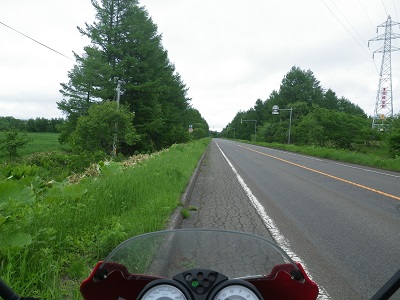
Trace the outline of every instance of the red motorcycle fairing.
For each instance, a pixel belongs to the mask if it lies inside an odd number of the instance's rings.
[[[114,263],[107,263],[104,269],[113,270],[104,275],[103,270],[99,269],[103,262],[99,262],[88,278],[81,284],[80,290],[85,300],[111,299],[114,300],[118,299],[123,300],[135,300],[146,285],[155,280],[163,279],[163,277],[150,276],[134,274],[130,274],[125,266]],[[251,278],[243,278],[243,280],[251,284],[257,289],[264,299],[296,299],[313,300],[317,298],[318,294],[318,288],[316,284],[310,280],[300,264],[296,264],[299,268],[301,274],[302,280],[293,280],[293,267],[290,263],[275,266],[270,274]]]
[[[88,278],[81,283],[80,292],[85,300],[98,299],[124,299],[128,300],[132,299],[136,299],[139,294],[147,284],[157,279],[161,277],[138,275],[131,275],[125,266],[118,264],[112,264],[112,271],[103,277],[105,278],[100,278],[102,272],[99,269],[103,262],[99,261]]]

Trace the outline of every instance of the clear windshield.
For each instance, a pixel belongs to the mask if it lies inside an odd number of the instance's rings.
[[[198,229],[180,229],[150,233],[131,238],[119,245],[104,261],[100,268],[109,267],[110,263],[116,263],[124,265],[131,274],[143,274],[168,278],[186,270],[195,268],[210,269],[224,274],[230,278],[253,277],[259,275],[268,275],[275,265],[291,263],[294,269],[298,270],[298,268],[283,250],[268,240],[251,234],[229,231]]]

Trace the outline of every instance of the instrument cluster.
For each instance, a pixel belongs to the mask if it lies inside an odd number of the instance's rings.
[[[255,300],[262,300],[262,297],[255,287],[246,281],[237,279],[233,280],[229,280],[226,276],[214,271],[203,269],[193,269],[174,276],[172,280],[164,279],[155,280],[147,285],[140,294],[138,300],[199,300]]]

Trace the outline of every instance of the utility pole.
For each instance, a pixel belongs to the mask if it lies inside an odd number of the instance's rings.
[[[117,137],[118,125],[116,121],[115,126],[115,131],[114,136],[113,147],[112,154],[115,159],[117,152]],[[117,95],[117,112],[119,109],[120,98],[121,84],[121,80],[118,80],[117,89],[116,87]]]
[[[377,34],[379,27],[385,27],[385,33],[378,36],[368,41],[368,47],[370,41],[377,41],[384,40],[384,46],[381,48],[373,52],[373,56],[376,53],[383,53],[379,79],[378,89],[376,98],[375,107],[373,118],[372,127],[381,131],[385,130],[388,118],[393,117],[393,102],[392,83],[391,60],[391,52],[400,50],[400,48],[391,45],[391,40],[399,38],[400,35],[396,33],[392,33],[392,26],[400,24],[400,23],[391,20],[389,15],[387,21],[378,26],[377,30]]]

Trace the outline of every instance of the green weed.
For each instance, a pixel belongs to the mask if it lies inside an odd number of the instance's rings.
[[[12,216],[9,223],[14,227],[8,229],[28,234],[32,239],[31,243],[16,247],[0,249],[0,277],[6,280],[19,294],[36,296],[42,299],[82,299],[79,295],[79,284],[88,274],[97,261],[101,260],[115,247],[125,239],[142,233],[164,229],[172,212],[178,205],[181,194],[185,189],[198,162],[209,142],[209,138],[186,144],[176,145],[162,152],[137,159],[130,159],[128,163],[101,163],[95,167],[96,172],[84,172],[73,185],[66,180],[48,182],[40,179],[39,175],[24,177],[20,180],[8,179],[24,186],[23,191],[33,200],[26,203],[17,210],[7,204],[0,207],[0,215]],[[39,162],[45,161],[51,166],[51,161],[44,157],[40,157],[35,160]],[[68,157],[58,156],[62,161]]]
[[[182,208],[180,212],[181,212],[181,214],[184,219],[188,219],[190,217],[190,213],[188,209],[184,208]]]

